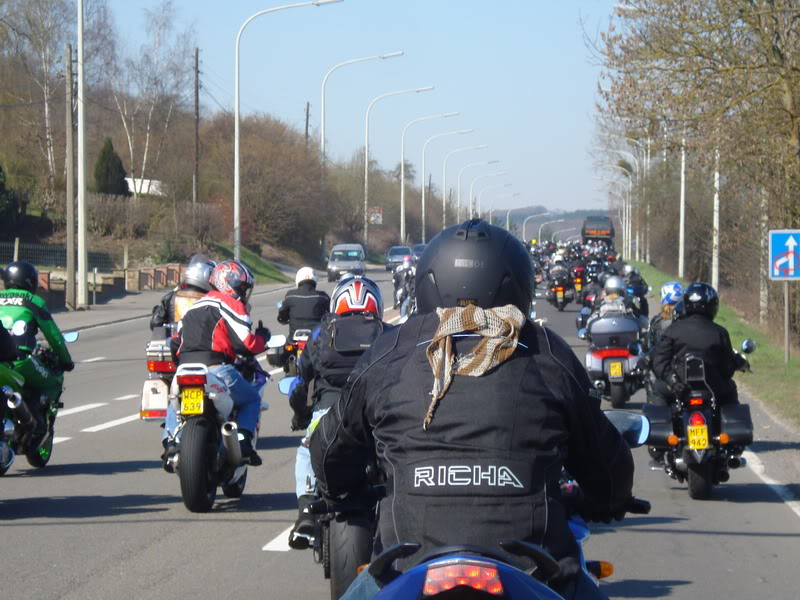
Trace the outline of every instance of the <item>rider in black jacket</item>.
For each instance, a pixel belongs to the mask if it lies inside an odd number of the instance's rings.
[[[289,338],[291,338],[296,330],[301,329],[313,330],[319,323],[328,310],[330,299],[327,293],[316,289],[317,281],[313,270],[309,267],[303,267],[297,271],[295,280],[297,288],[287,292],[277,316],[277,321],[282,324],[288,324],[290,328]]]
[[[654,348],[652,357],[653,371],[659,380],[653,400],[655,404],[667,405],[672,394],[680,394],[683,383],[677,376],[675,360],[681,361],[689,352],[701,355],[704,361],[706,381],[720,404],[738,404],[738,394],[736,385],[732,378],[735,372],[745,364],[746,360],[733,351],[729,335],[725,328],[713,322],[719,307],[719,300],[716,290],[706,283],[693,283],[685,289],[683,296],[685,316],[668,327]]]
[[[476,219],[444,230],[431,241],[419,262],[416,284],[419,312],[403,325],[381,335],[359,363],[341,398],[321,420],[311,439],[312,464],[323,490],[329,496],[360,492],[366,484],[364,467],[374,454],[388,479],[389,498],[382,499],[375,553],[401,542],[419,542],[423,548],[411,558],[397,561],[401,570],[435,547],[453,544],[476,544],[503,554],[511,563],[532,566],[500,550],[498,542],[516,538],[543,545],[561,562],[561,579],[552,583],[568,598],[605,598],[598,588],[582,574],[559,491],[562,466],[579,482],[592,510],[585,516],[605,520],[618,517],[631,494],[633,464],[630,450],[603,413],[583,367],[562,337],[526,319],[531,304],[531,262],[522,244],[503,229]],[[371,598],[378,588],[365,569],[344,598]]]

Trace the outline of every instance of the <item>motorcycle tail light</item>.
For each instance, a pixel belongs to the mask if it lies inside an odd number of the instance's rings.
[[[288,352],[292,352],[294,347],[293,345],[289,344],[285,346],[285,350]]]
[[[206,385],[206,374],[190,374],[188,375],[181,375],[177,376],[177,382],[179,386]]]
[[[173,372],[176,370],[176,366],[174,362],[170,361],[162,361],[148,360],[147,363],[148,371],[153,372]]]
[[[611,576],[614,572],[614,567],[612,563],[604,561],[587,561],[586,564],[587,570],[598,579],[603,579]]]
[[[306,343],[305,341],[301,341],[297,343],[297,345],[298,349],[302,350],[305,349],[306,345]]]
[[[582,278],[580,277],[576,277],[575,279],[575,283],[582,283]]]
[[[602,359],[614,357],[629,357],[629,352],[627,348],[604,348],[591,351],[593,356],[599,359]]]
[[[689,422],[691,426],[699,426],[706,425],[706,420],[702,413],[698,412],[694,412],[690,415]]]
[[[688,403],[692,406],[699,406],[703,404],[703,399],[698,397],[696,398],[690,398]]]
[[[166,412],[168,412],[165,409],[161,410],[140,410],[140,419],[151,419],[166,418]]]
[[[556,289],[556,291],[563,291],[564,289],[564,287],[562,286],[557,286]]]
[[[433,596],[460,586],[469,587],[492,595],[501,596],[504,592],[497,568],[490,563],[478,561],[461,559],[456,559],[430,564],[427,569],[426,578],[423,588],[423,597]]]

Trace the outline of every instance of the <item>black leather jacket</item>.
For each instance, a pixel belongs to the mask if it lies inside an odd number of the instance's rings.
[[[307,329],[312,330],[318,326],[322,318],[329,310],[330,298],[326,292],[316,289],[316,284],[311,281],[302,281],[298,287],[287,292],[277,316],[278,323],[290,325],[290,337],[297,329]]]

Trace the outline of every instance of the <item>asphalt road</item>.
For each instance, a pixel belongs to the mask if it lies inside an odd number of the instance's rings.
[[[145,319],[85,331],[71,349],[79,367],[66,378],[65,406],[56,424],[57,443],[51,463],[44,470],[32,470],[22,457],[0,481],[0,566],[3,598],[67,599],[262,598],[328,598],[328,585],[309,551],[290,551],[285,544],[286,531],[295,519],[294,458],[300,435],[289,431],[290,409],[274,382],[267,385],[270,410],[263,413],[259,449],[265,465],[250,471],[245,495],[237,501],[221,498],[209,514],[189,514],[180,498],[178,477],[160,470],[160,427],[138,420],[139,397],[145,372],[143,350],[149,333]],[[649,516],[634,516],[614,526],[594,527],[586,554],[615,563],[616,573],[603,587],[614,598],[736,599],[752,598],[784,600],[800,597],[797,558],[800,554],[800,520],[749,468],[732,473],[731,481],[716,489],[712,502],[691,501],[685,488],[658,472],[648,471],[646,450],[636,450],[636,495],[651,501],[654,508]],[[573,304],[560,314],[539,299],[537,313],[569,341],[581,359],[586,345],[575,337]],[[277,332],[275,302],[283,296],[282,290],[253,297],[254,314]],[[386,302],[391,302],[389,275],[378,270],[370,274],[381,280]],[[636,396],[630,408],[641,407],[642,397]]]

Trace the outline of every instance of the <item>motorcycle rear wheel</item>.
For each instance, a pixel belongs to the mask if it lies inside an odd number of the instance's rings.
[[[711,461],[705,463],[688,465],[688,489],[690,497],[697,500],[705,500],[711,497],[713,482],[713,471]]]
[[[330,521],[329,528],[330,588],[332,600],[338,600],[345,592],[356,578],[358,566],[369,563],[371,558],[373,541],[373,533],[370,520],[365,514],[350,514],[348,515],[338,515]]]
[[[216,440],[210,422],[203,418],[193,418],[186,423],[181,434],[178,470],[182,497],[185,505],[191,512],[208,512],[212,507],[216,498],[217,482],[214,468],[215,464]]]
[[[618,409],[623,408],[625,404],[629,399],[629,393],[624,383],[610,383],[610,394],[611,404],[613,408]]]

